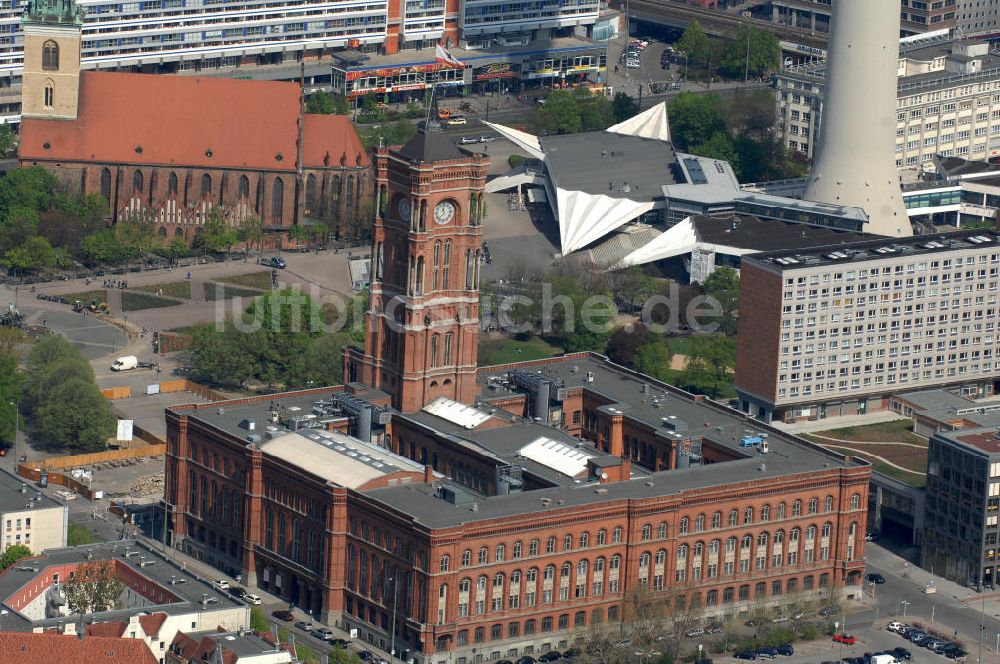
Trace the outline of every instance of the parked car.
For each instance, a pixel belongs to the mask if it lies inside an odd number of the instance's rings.
[[[468,137],[464,136],[459,139],[459,143],[462,145],[474,144],[479,142],[476,137]]]
[[[568,649],[562,653],[563,659],[568,660],[574,660],[580,656],[583,652],[578,648],[573,647]]]
[[[753,651],[742,651],[734,653],[734,657],[737,659],[748,660],[756,660],[758,655]]]
[[[249,604],[256,606],[260,606],[262,603],[261,597],[255,594],[251,593],[244,593],[241,599]]]
[[[640,61],[636,60],[628,60],[626,63],[627,68],[632,69],[637,69],[641,67]]]
[[[557,651],[548,651],[540,656],[538,659],[539,662],[554,662],[562,659],[562,654]]]
[[[892,621],[886,625],[886,630],[889,631],[902,634],[905,629],[906,629],[906,625],[900,622],[896,621]]]
[[[329,628],[323,627],[317,627],[309,633],[316,638],[320,639],[324,641],[328,641],[334,637],[333,632]]]
[[[349,642],[347,640],[338,638],[334,638],[329,641],[330,645],[335,648],[339,648],[345,650],[347,650],[349,646]]]
[[[448,125],[453,126],[467,125],[467,119],[463,116],[453,116],[446,121]]]
[[[792,617],[793,620],[802,620],[812,615],[812,612],[807,610],[798,610]]]
[[[913,644],[918,646],[922,646],[928,641],[934,639],[930,635],[922,632],[919,632],[907,637]]]
[[[881,574],[875,573],[869,573],[867,577],[868,582],[881,585],[886,582],[885,578]]]
[[[709,621],[705,626],[704,630],[706,634],[715,634],[721,632],[724,626],[721,622],[715,621]]]
[[[498,137],[485,135],[479,137],[479,143],[483,143],[483,144],[495,142]]]
[[[290,622],[294,620],[295,616],[291,611],[285,610],[276,610],[272,612],[273,616],[278,619],[285,622]]]
[[[227,591],[230,595],[237,598],[241,598],[246,593],[245,589],[239,586],[230,586]]]
[[[913,659],[912,658],[912,653],[908,649],[901,647],[897,647],[892,651],[898,659],[909,660]]]
[[[949,649],[956,644],[950,642],[944,641],[934,644],[930,649],[939,654],[943,654],[945,650]]]
[[[778,654],[786,656],[790,656],[794,654],[794,647],[790,644],[783,644],[776,648]]]
[[[691,638],[702,636],[705,634],[705,630],[702,628],[695,628],[685,633],[685,636]]]
[[[784,615],[781,615],[771,619],[771,622],[777,624],[781,624],[785,623],[789,621],[788,617]]]
[[[215,579],[212,583],[217,589],[223,590],[227,590],[231,587],[228,581],[224,579]]]
[[[293,626],[299,629],[308,632],[313,629],[313,624],[309,621],[297,621]]]
[[[833,637],[833,641],[839,643],[846,645],[852,645],[856,644],[857,640],[855,636],[848,634],[838,634]]]
[[[957,660],[966,657],[968,653],[960,647],[955,648],[944,653],[947,658]]]
[[[284,269],[288,266],[284,259],[278,256],[271,256],[259,260],[260,264],[269,267],[280,269]]]
[[[528,655],[525,655],[518,659],[515,664],[536,664],[537,660],[533,657]]]
[[[776,648],[772,647],[768,647],[760,647],[756,649],[756,653],[758,657],[773,658],[777,656],[778,652]]]

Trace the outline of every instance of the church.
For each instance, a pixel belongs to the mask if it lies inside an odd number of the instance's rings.
[[[35,0],[26,4],[23,22],[25,45],[19,161],[21,166],[41,165],[57,175],[69,191],[82,195],[98,194],[109,201],[111,222],[134,219],[151,222],[161,237],[193,240],[213,207],[220,208],[227,223],[236,226],[249,217],[258,217],[267,236],[279,237],[293,225],[320,221],[332,228],[356,219],[371,196],[370,159],[347,116],[305,114],[302,90],[297,83],[80,70],[82,15],[72,0]]]

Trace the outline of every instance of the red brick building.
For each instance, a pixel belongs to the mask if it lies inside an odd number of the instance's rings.
[[[359,204],[370,199],[370,161],[347,116],[305,115],[301,89],[294,83],[104,72],[79,71],[80,27],[62,27],[58,40],[33,38],[26,43],[26,54],[35,49],[47,55],[28,57],[22,93],[25,110],[20,133],[20,166],[41,165],[57,174],[71,193],[99,195],[109,201],[111,222],[134,218],[152,221],[161,237],[193,239],[205,222],[211,208],[220,208],[226,221],[234,226],[251,215],[261,220],[264,231],[278,232],[311,219],[325,222],[332,227],[359,214]],[[45,25],[30,26],[44,33]]]
[[[371,307],[365,352],[347,352],[345,386],[167,409],[166,501],[172,513],[170,543],[349,630],[357,629],[360,638],[421,662],[465,664],[564,647],[590,628],[624,629],[630,617],[630,596],[641,589],[700,611],[704,618],[734,618],[762,606],[778,611],[806,596],[859,594],[863,568],[869,465],[780,432],[724,405],[692,395],[587,353],[497,367],[475,368],[477,264],[481,236],[477,212],[486,159],[456,149],[444,134],[424,131],[403,148],[377,152],[380,211],[374,239]],[[432,334],[454,332],[452,361],[436,353]],[[451,260],[436,261],[435,247],[451,242]],[[443,200],[453,205],[438,217]]]

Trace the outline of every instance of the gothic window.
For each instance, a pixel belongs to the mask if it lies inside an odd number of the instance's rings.
[[[141,171],[134,171],[132,185],[133,193],[142,193],[143,189],[144,179]]]
[[[43,104],[45,108],[53,108],[54,104],[54,83],[49,79],[45,84],[43,94]]]
[[[59,46],[54,40],[48,40],[44,42],[42,49],[42,66],[43,70],[51,71],[55,71],[59,69]]]
[[[178,178],[175,172],[171,172],[168,178],[168,195],[172,196],[176,196],[178,189]]]
[[[202,175],[201,180],[201,196],[206,197],[211,194],[212,186],[212,180],[210,175],[206,173]]]
[[[474,271],[474,258],[475,256],[472,250],[467,250],[467,256],[466,275],[465,288],[470,291],[473,287]]]
[[[240,177],[239,188],[239,196],[242,198],[249,198],[249,181],[248,176],[244,175]]]
[[[275,179],[273,183],[272,200],[272,215],[273,219],[279,221],[282,219],[283,211],[283,182],[280,177]]]
[[[422,295],[424,291],[424,275],[425,261],[423,256],[417,257],[416,266],[415,294]]]
[[[314,174],[310,174],[307,178],[306,185],[306,208],[309,210],[313,210],[316,204],[316,178]]]
[[[445,240],[444,247],[442,265],[442,289],[448,289],[449,285],[449,273],[451,257],[451,249],[452,245],[451,240]]]
[[[438,365],[439,352],[440,338],[440,334],[436,333],[432,335],[431,340],[430,365],[433,367]]]
[[[439,270],[441,254],[441,242],[435,242],[433,249],[433,267],[432,286],[432,290],[437,290],[439,286]]]
[[[444,349],[444,365],[452,365],[452,345],[453,333],[449,332],[445,334]]]
[[[354,176],[350,175],[347,179],[346,190],[346,195],[347,199],[346,204],[347,209],[352,209],[354,204]]]
[[[100,193],[103,198],[110,201],[111,189],[111,173],[109,168],[106,167],[101,170]]]

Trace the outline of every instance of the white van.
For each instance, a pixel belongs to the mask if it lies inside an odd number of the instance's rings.
[[[116,359],[111,366],[111,371],[123,371],[135,369],[138,365],[137,356],[131,355],[129,356],[121,356]]]

